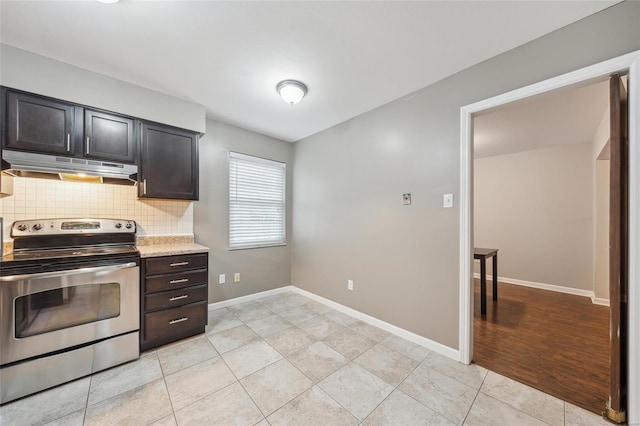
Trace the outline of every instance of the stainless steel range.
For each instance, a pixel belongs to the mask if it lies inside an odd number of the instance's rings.
[[[139,357],[139,254],[135,247],[136,223],[129,220],[97,219],[44,219],[13,222],[11,232],[14,242],[14,253],[3,256],[0,268],[0,404],[107,368]]]

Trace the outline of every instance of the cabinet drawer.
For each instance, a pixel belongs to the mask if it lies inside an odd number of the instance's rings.
[[[149,294],[145,296],[145,311],[151,311],[168,308],[171,308],[196,302],[207,301],[208,296],[206,283],[201,285],[192,287],[187,287],[179,289]]]
[[[207,320],[207,301],[196,303],[145,314],[144,317],[145,334],[144,339],[149,340],[161,338],[174,335],[180,335],[189,330],[204,328]]]
[[[195,254],[150,258],[146,259],[146,274],[151,275],[151,274],[170,273],[187,270],[207,268],[208,253],[203,253],[201,254]]]
[[[202,284],[206,284],[208,278],[207,269],[195,271],[187,271],[178,273],[146,277],[145,282],[145,292],[149,293],[168,290]]]

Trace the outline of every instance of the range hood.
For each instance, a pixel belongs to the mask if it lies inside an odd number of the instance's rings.
[[[33,177],[80,181],[86,176],[88,181],[131,185],[135,185],[138,171],[137,165],[126,164],[106,161],[67,157],[9,150],[2,150],[3,172],[17,177]]]

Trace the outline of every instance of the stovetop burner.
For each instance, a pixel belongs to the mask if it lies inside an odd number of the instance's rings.
[[[110,219],[77,219],[49,219],[18,221],[14,222],[11,229],[11,235],[14,239],[14,252],[3,256],[0,268],[4,271],[21,267],[48,267],[57,265],[76,264],[91,262],[104,262],[112,259],[139,255],[135,245],[136,223],[130,220]]]

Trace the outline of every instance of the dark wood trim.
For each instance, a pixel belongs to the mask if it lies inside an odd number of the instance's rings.
[[[627,386],[627,350],[628,332],[627,328],[628,254],[628,109],[627,94],[619,74],[613,74],[610,79],[610,227],[609,232],[610,256],[609,260],[610,282],[610,369],[609,397],[606,414],[609,419],[618,422],[623,422],[626,410]]]

